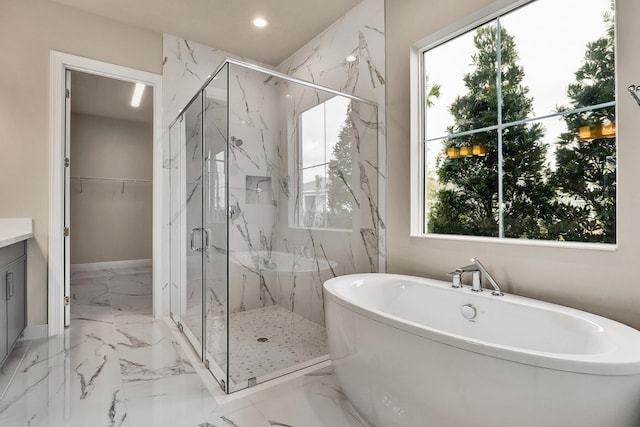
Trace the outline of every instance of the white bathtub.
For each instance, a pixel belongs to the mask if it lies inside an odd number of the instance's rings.
[[[472,293],[468,287],[453,290],[448,282],[391,274],[360,274],[337,277],[324,283],[326,318],[331,356],[341,388],[360,414],[376,427],[410,426],[459,427],[640,427],[640,332],[612,320],[566,307],[512,295],[492,296],[490,292]],[[474,320],[468,320],[461,315],[462,305],[473,304],[478,314]]]

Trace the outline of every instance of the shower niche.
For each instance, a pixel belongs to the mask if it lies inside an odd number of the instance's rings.
[[[377,207],[379,185],[377,109],[374,103],[250,64],[228,59],[217,69],[170,126],[168,146],[170,265],[170,315],[227,394],[328,360],[322,282],[338,275],[379,271],[379,246],[385,229]]]

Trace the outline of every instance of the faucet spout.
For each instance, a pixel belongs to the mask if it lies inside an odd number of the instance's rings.
[[[483,276],[485,276],[490,283],[494,289],[491,295],[498,296],[502,296],[504,295],[499,286],[495,280],[490,274],[481,262],[476,258],[472,258],[473,265],[475,265],[477,269],[481,272]]]
[[[455,272],[461,273],[468,272],[479,271],[479,270],[478,266],[474,263],[463,267],[456,268]]]

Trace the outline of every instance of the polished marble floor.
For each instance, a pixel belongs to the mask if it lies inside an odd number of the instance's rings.
[[[151,271],[147,268],[93,271],[74,274],[72,278],[72,321],[64,334],[57,337],[20,341],[0,373],[0,426],[105,426],[266,427],[271,426],[316,427],[366,426],[340,390],[331,368],[327,367],[285,380],[281,379],[227,396],[222,393],[173,325],[165,320],[154,320],[151,315]]]

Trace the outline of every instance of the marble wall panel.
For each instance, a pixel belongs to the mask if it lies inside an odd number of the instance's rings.
[[[371,271],[385,271],[385,188],[386,172],[385,107],[385,57],[384,0],[364,0],[335,23],[309,42],[277,67],[279,71],[305,80],[310,81],[350,94],[376,102],[378,106],[377,111],[376,127],[370,122],[372,115],[364,111],[361,120],[356,120],[363,129],[377,129],[377,138],[371,135],[366,137],[366,143],[359,145],[364,155],[360,165],[368,178],[359,184],[365,192],[370,187],[374,212],[379,226],[361,224],[360,237],[367,258],[371,258],[375,266]],[[283,150],[293,150],[293,140],[289,139]],[[348,61],[350,55],[354,61]]]

